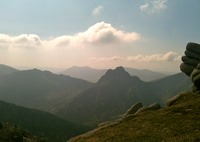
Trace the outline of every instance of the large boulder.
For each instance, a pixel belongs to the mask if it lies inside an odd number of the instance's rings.
[[[136,102],[138,103],[136,103],[122,116],[125,117],[131,114],[135,114],[139,109],[143,107],[142,103]]]
[[[136,114],[147,111],[157,110],[161,109],[161,108],[160,104],[156,103],[154,103],[152,104],[147,107],[143,107],[138,110],[135,114]]]
[[[183,56],[182,59],[183,63],[180,66],[180,70],[185,73],[185,74],[189,76],[191,75],[193,71],[197,66],[200,62],[200,46],[199,44],[190,42],[190,43],[187,44],[185,54],[187,56]]]

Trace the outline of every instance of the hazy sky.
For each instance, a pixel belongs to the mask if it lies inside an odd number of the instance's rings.
[[[88,66],[96,68],[113,68],[120,65],[128,67],[143,69],[149,69],[157,71],[164,71],[168,72],[175,71],[179,71],[180,57],[184,52],[186,44],[190,41],[200,43],[200,0],[92,0],[4,0],[0,0],[0,64],[5,64],[11,66],[25,66],[38,68],[43,67],[67,68],[74,65],[79,66]]]

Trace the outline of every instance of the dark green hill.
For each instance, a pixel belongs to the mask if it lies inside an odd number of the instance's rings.
[[[34,134],[44,137],[48,138],[48,141],[53,142],[64,142],[68,139],[72,137],[87,131],[88,130],[89,130],[87,127],[70,122],[59,118],[53,115],[46,112],[36,110],[18,106],[8,103],[1,101],[0,102],[0,122],[9,122],[17,125],[24,129],[29,131]]]
[[[138,77],[131,76],[121,67],[119,67],[114,70],[108,70],[106,74],[96,83],[96,85],[90,88],[83,92],[70,103],[66,105],[55,114],[59,116],[79,123],[92,124],[96,124],[103,121],[111,120],[115,119],[124,113],[136,102],[141,102],[145,105],[149,105],[155,102],[162,104],[166,102],[168,98],[176,94],[181,90],[187,90],[190,85],[190,82],[187,84],[183,78],[187,80],[183,74],[178,74],[153,82],[145,82],[141,81]]]
[[[182,94],[182,97],[170,107],[166,107],[162,109],[154,111],[148,111],[137,114],[138,115],[134,114],[121,121],[116,121],[104,126],[98,128],[92,131],[82,135],[69,140],[69,142],[105,142],[103,141],[110,142],[199,142],[200,140],[200,95],[195,94],[191,93]]]
[[[2,78],[0,82],[0,99],[5,101],[24,106],[44,110],[52,113],[58,109],[62,107],[63,103],[66,103],[81,92],[88,88],[92,86],[93,84],[83,80],[74,78],[68,76],[62,75],[57,75],[52,73],[48,71],[42,71],[35,69],[31,70],[27,70],[15,72]]]

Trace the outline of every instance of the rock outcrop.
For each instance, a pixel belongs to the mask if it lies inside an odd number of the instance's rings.
[[[190,77],[191,77],[193,84],[193,92],[198,93],[199,93],[200,87],[200,44],[189,42],[191,43],[188,43],[186,47],[185,56],[182,56],[182,60],[183,62],[180,66],[180,70]]]
[[[122,116],[125,117],[131,114],[135,114],[139,109],[143,107],[142,103],[136,102],[138,103],[136,103]]]
[[[138,110],[135,114],[136,114],[146,111],[157,110],[161,109],[161,108],[160,104],[156,103],[154,103],[152,104],[147,107],[143,107]]]

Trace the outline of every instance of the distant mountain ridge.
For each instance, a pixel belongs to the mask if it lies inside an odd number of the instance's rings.
[[[53,112],[62,107],[63,103],[65,103],[86,89],[92,86],[93,84],[89,82],[83,80],[70,77],[69,76],[61,75],[54,74],[48,71],[42,71],[35,69],[31,69],[33,70],[26,70],[15,72],[6,76],[2,77],[0,81],[0,99],[4,100],[5,101],[32,108],[35,108],[43,110],[50,112]]]
[[[74,66],[70,68],[69,68],[62,72],[60,73],[63,74],[78,78],[90,81],[95,83],[106,73],[107,69],[96,69],[85,66],[83,67]],[[150,81],[162,78],[168,76],[165,74],[156,72],[148,70],[142,70],[130,68],[125,68],[127,67],[123,68],[132,76],[138,76],[141,80],[146,81]]]
[[[16,69],[6,65],[0,64],[0,77],[4,77],[3,76],[19,71]]]
[[[118,67],[113,70],[108,70],[105,75],[101,77],[101,78],[95,85],[88,89],[83,92],[75,98],[69,103],[57,112],[56,115],[65,118],[69,120],[73,120],[76,122],[88,124],[94,124],[98,123],[102,121],[111,120],[116,118],[127,110],[133,104],[137,102],[141,102],[145,105],[149,105],[152,103],[157,102],[163,105],[168,99],[179,92],[183,90],[187,90],[191,85],[191,81],[185,75],[181,73],[171,76],[152,82],[145,82],[141,80],[135,76],[131,76],[125,71],[123,67]]]

